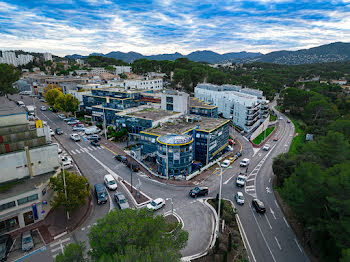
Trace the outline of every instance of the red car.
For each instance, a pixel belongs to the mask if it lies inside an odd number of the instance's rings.
[[[273,141],[278,141],[278,137],[274,137]]]

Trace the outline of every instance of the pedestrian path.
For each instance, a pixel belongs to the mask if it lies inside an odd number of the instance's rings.
[[[69,237],[62,240],[63,239],[60,239],[56,242],[50,245],[52,256],[53,259],[54,257],[54,260],[59,253],[63,253],[64,249],[64,246],[67,245],[70,240],[70,238]]]
[[[88,146],[88,147],[77,149],[71,150],[70,153],[74,155],[77,154],[89,152],[103,149],[103,147],[97,146],[99,147],[94,147]]]

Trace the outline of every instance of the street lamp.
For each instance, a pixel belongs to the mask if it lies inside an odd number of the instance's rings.
[[[65,172],[63,163],[61,163],[62,170],[63,180],[65,194],[66,202],[68,198],[67,196],[66,183],[65,176]],[[70,218],[69,211],[67,211],[67,219],[69,220]]]
[[[171,198],[166,198],[166,200],[171,200],[171,207],[172,211],[171,215],[172,214],[171,222],[173,225],[173,216],[174,218],[173,211],[173,199]]]

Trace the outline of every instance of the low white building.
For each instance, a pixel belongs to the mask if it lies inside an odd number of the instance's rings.
[[[159,90],[163,89],[163,79],[161,78],[149,79],[147,78],[143,80],[136,79],[134,80],[124,80],[123,86],[126,90],[135,89],[148,89]]]
[[[132,71],[131,66],[113,66],[115,69],[115,75],[117,75],[125,73],[131,73]]]
[[[179,112],[186,114],[189,114],[189,94],[185,93],[186,92],[181,92],[170,90],[165,90],[161,95],[161,109],[163,110]]]
[[[50,53],[43,53],[44,59],[46,61],[53,61],[52,56],[52,54]]]
[[[100,75],[104,73],[107,73],[108,72],[105,68],[101,67],[93,67],[92,69],[91,67],[90,75]]]

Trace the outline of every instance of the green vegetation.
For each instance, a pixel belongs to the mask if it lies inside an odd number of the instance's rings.
[[[104,57],[100,56],[88,56],[86,59],[86,63],[90,64],[90,66],[95,67],[101,67],[108,68],[105,70],[113,70],[114,68],[110,66],[112,65],[121,66],[124,66],[129,64],[121,60],[117,60],[113,58]]]
[[[253,143],[257,145],[261,144],[264,140],[264,138],[266,139],[273,131],[275,128],[275,126],[271,126],[266,129],[266,131],[264,131],[257,136],[253,141]]]
[[[275,121],[277,118],[277,116],[270,114],[270,119],[268,120],[272,121]]]
[[[300,122],[292,119],[290,120],[293,122],[295,129],[295,135],[296,135],[293,139],[291,144],[290,147],[289,153],[293,156],[296,156],[297,152],[298,154],[298,149],[302,146],[305,141],[305,135],[306,135],[304,131],[300,129],[298,122]]]
[[[50,177],[50,187],[55,193],[53,200],[50,201],[50,205],[54,208],[63,207],[65,211],[75,211],[80,207],[85,205],[87,196],[90,194],[90,190],[88,186],[88,182],[87,178],[65,170],[65,178],[67,195],[68,197],[66,198],[64,187],[63,172],[61,172],[56,176]]]
[[[11,94],[19,92],[17,91],[19,90],[12,88],[12,84],[19,79],[20,73],[14,66],[5,64],[0,64],[0,95],[3,96],[6,94]]]
[[[70,94],[63,95],[63,93],[57,88],[54,89],[49,89],[45,94],[45,98],[49,105],[54,106],[57,110],[65,112],[69,112],[73,113],[79,110],[79,100]]]
[[[55,260],[57,262],[83,262],[85,261],[84,257],[84,253],[86,249],[86,247],[83,242],[79,242],[77,243],[71,243],[65,246],[64,251],[63,253],[59,253]]]

